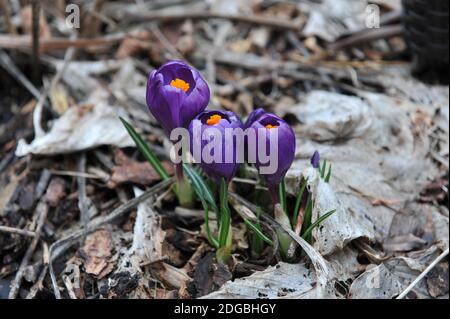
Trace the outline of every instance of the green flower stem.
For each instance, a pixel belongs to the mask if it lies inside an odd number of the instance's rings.
[[[205,228],[208,240],[212,246],[213,245],[217,250],[219,247],[219,243],[212,233],[209,224],[209,210],[206,203],[203,203],[204,209]]]
[[[286,261],[288,261],[288,252],[290,247],[293,240],[292,240],[291,236],[281,229],[280,229],[275,232],[277,232],[277,236],[280,246],[280,250],[282,259]],[[291,225],[288,217],[284,211],[283,210],[280,204],[276,204],[274,207],[274,219],[280,224],[289,228],[291,228]]]
[[[285,184],[284,177],[280,183],[279,188],[279,201],[284,212],[287,213],[287,206],[286,195]]]
[[[232,236],[231,221],[231,215],[230,210],[228,204],[228,183],[222,178],[220,186],[220,205],[221,217],[219,221],[219,249],[217,252],[217,257],[220,261],[225,262],[228,260],[231,255]]]
[[[189,182],[184,176],[182,163],[180,163],[175,165],[175,170],[177,183],[176,192],[177,198],[178,196],[179,203],[182,207],[189,208],[193,207],[194,203],[194,192]]]

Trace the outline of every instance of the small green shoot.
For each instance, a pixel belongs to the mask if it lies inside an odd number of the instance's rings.
[[[335,209],[328,212],[320,217],[304,231],[302,233],[301,237],[306,240],[311,236],[312,232],[316,227],[320,226],[320,224],[334,213],[337,211]]]

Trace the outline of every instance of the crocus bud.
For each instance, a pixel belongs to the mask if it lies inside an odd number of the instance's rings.
[[[256,110],[259,114],[254,115],[255,120],[251,123],[250,128],[255,130],[256,142],[256,161],[255,166],[259,170],[261,175],[265,180],[269,188],[275,189],[280,183],[293,162],[295,156],[296,140],[295,135],[291,127],[281,118],[273,114],[269,113],[261,114],[260,111]],[[267,167],[268,163],[262,159],[260,152],[260,143],[266,143],[266,154],[270,159],[270,161],[275,161],[276,166],[273,172],[271,173],[264,174],[261,169],[263,167]],[[250,145],[246,145],[249,153],[255,148]],[[275,152],[275,157],[272,152]]]
[[[238,156],[239,152],[243,150],[243,143],[233,135],[233,130],[237,128],[243,129],[243,124],[237,116],[232,112],[215,110],[213,111],[205,111],[200,114],[193,120],[189,126],[189,130],[191,143],[191,152],[195,161],[200,165],[205,173],[214,180],[218,181],[222,178],[229,182],[234,176],[239,166]]]
[[[316,150],[311,158],[311,164],[314,168],[318,168],[320,164],[320,155],[318,151]]]
[[[147,104],[152,114],[161,125],[168,136],[173,128],[183,127],[187,128],[192,119],[205,109],[209,103],[210,95],[210,89],[197,70],[180,61],[172,61],[163,65],[157,70],[152,71],[148,79],[146,96]]]

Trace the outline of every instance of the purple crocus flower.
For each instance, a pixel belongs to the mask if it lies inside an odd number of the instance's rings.
[[[168,136],[173,128],[183,127],[187,128],[192,119],[205,109],[209,103],[210,95],[210,89],[197,70],[180,61],[172,61],[163,65],[157,70],[152,71],[149,77],[147,85],[146,101],[151,112],[161,125]]]
[[[218,181],[222,178],[229,182],[234,176],[239,166],[238,154],[238,150],[243,147],[233,134],[233,129],[244,127],[241,121],[235,113],[228,111],[212,110],[202,112],[193,120],[189,126],[189,130],[191,143],[191,152],[195,160],[202,168],[205,173],[214,180]],[[209,148],[204,151],[205,147]]]
[[[258,108],[251,113],[247,119],[244,125],[246,129],[247,128],[250,127],[253,123],[266,113],[264,109],[262,108]]]
[[[319,168],[320,162],[320,155],[318,151],[316,150],[311,158],[311,165],[315,168]]]
[[[257,110],[253,112],[259,112],[255,115],[250,115],[250,118],[257,118],[250,125],[250,129],[254,129],[256,138],[256,149],[250,145],[246,145],[249,153],[256,151],[256,161],[255,165],[271,190],[275,191],[293,162],[295,156],[296,140],[295,135],[291,127],[281,118],[273,114],[269,113],[261,114],[261,111]],[[260,157],[259,151],[260,143],[266,143],[266,154],[270,159],[276,161],[276,167],[274,173],[263,174],[261,168],[263,167],[267,167],[268,163],[264,163]],[[276,151],[278,156],[274,159],[271,155],[272,151]],[[273,149],[271,150],[271,144],[273,144]],[[271,140],[275,138],[278,140]],[[272,134],[276,132],[278,134]]]

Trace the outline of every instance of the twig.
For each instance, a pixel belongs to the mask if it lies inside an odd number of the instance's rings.
[[[43,170],[40,177],[35,189],[35,197],[38,201],[47,189],[48,184],[52,175],[50,171],[47,169],[43,169]]]
[[[418,282],[424,278],[437,264],[449,254],[449,248],[447,248],[444,252],[435,259],[421,274],[395,299],[402,299],[416,286]]]
[[[4,21],[7,29],[9,33],[14,35],[17,34],[17,31],[13,23],[12,22],[12,16],[11,9],[7,0],[0,0],[0,8],[3,13],[4,17]]]
[[[82,227],[86,228],[90,218],[89,213],[89,205],[87,196],[86,191],[86,177],[79,175],[81,176],[77,176],[78,192],[78,207],[80,211],[80,219]],[[79,166],[78,168],[80,172],[85,173],[86,167],[86,154],[82,153],[79,160]]]
[[[68,292],[70,298],[73,299],[77,299],[76,294],[75,294],[73,285],[70,279],[67,275],[64,275],[63,277],[63,281],[65,285]]]
[[[40,95],[40,93],[38,89],[34,86],[15,64],[14,62],[7,53],[2,50],[0,50],[0,66],[1,66],[13,77],[20,83],[37,99],[39,99]]]
[[[11,299],[15,299],[19,290],[23,277],[26,268],[35,250],[40,239],[41,234],[43,226],[47,217],[48,210],[48,206],[44,201],[40,201],[36,208],[36,212],[39,216],[35,232],[35,235],[23,258],[15,277],[11,285],[11,289],[8,298]]]
[[[299,32],[301,29],[301,24],[294,22],[279,19],[248,15],[237,15],[223,14],[215,12],[210,12],[206,11],[202,12],[184,11],[186,12],[174,13],[157,12],[139,13],[126,13],[124,16],[125,19],[131,22],[156,21],[163,22],[170,22],[180,20],[193,19],[191,20],[208,19],[223,19],[238,22],[242,22],[275,28],[276,29],[285,29]]]
[[[74,243],[85,235],[93,232],[102,226],[110,222],[128,212],[144,201],[150,198],[173,183],[173,178],[161,182],[152,187],[139,196],[134,198],[117,208],[108,215],[104,217],[99,217],[91,221],[85,229],[77,230],[55,242],[49,247],[49,271],[55,296],[57,299],[61,299],[61,294],[58,287],[57,282],[52,263],[57,256],[54,252],[56,249],[61,248],[58,252],[60,254]]]
[[[121,33],[104,37],[88,39],[84,38],[78,39],[71,39],[56,37],[41,39],[39,45],[40,52],[45,52],[55,50],[64,50],[70,47],[81,48],[85,48],[95,46],[100,46],[113,45],[123,40],[127,35]],[[32,46],[32,38],[29,36],[20,36],[0,35],[0,48],[13,49],[30,49]]]
[[[40,47],[39,43],[40,37],[40,17],[41,11],[40,0],[32,0],[32,35],[33,43],[32,41],[33,59],[33,80],[36,85],[39,83],[40,73],[39,47]]]
[[[399,24],[397,25],[393,25],[387,26],[377,29],[365,29],[346,38],[337,41],[329,45],[328,49],[335,52],[348,47],[357,46],[369,42],[380,39],[393,37],[395,36],[399,36],[403,34],[403,26]]]
[[[49,253],[48,246],[44,241],[43,243],[43,262],[44,266],[40,273],[38,278],[36,282],[31,288],[28,293],[26,297],[26,299],[34,299],[37,293],[42,289],[43,289],[43,282],[48,269],[49,257]]]
[[[142,262],[139,266],[143,268],[148,266],[153,265],[157,263],[161,263],[164,262],[169,261],[169,257],[168,256],[164,256],[160,258],[155,260],[150,261]]]
[[[48,268],[48,265],[44,265],[44,267],[39,275],[38,279],[34,285],[31,288],[25,299],[34,299],[36,295],[43,287],[43,281],[47,272]]]
[[[0,232],[8,233],[13,234],[17,234],[28,237],[35,237],[36,233],[31,231],[21,229],[5,226],[0,226]]]
[[[15,156],[15,149],[12,149],[8,154],[4,156],[4,157],[0,162],[0,173],[2,173],[10,164],[13,160]]]
[[[50,170],[50,172],[54,175],[63,176],[80,177],[92,179],[101,179],[101,177],[97,175],[89,173],[80,172],[74,171],[68,171],[54,170]]]

